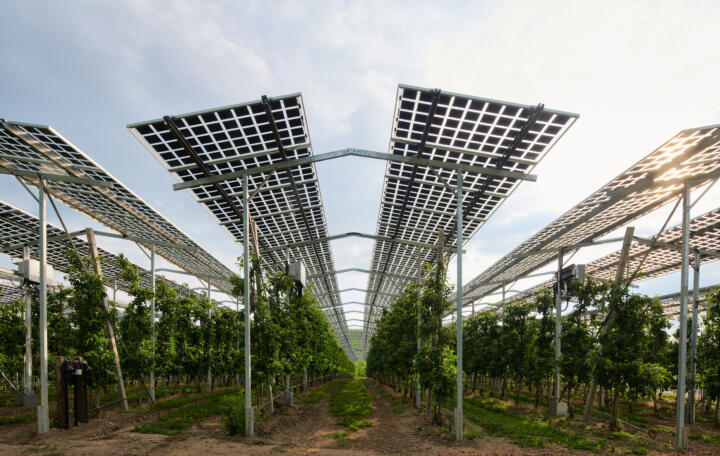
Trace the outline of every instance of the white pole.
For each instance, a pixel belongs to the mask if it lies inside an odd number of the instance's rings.
[[[150,386],[149,393],[151,402],[155,403],[155,348],[156,336],[155,327],[156,311],[155,307],[156,301],[156,281],[155,258],[156,249],[155,244],[152,244],[151,249],[151,285],[152,289],[151,312],[151,330],[152,352],[152,360],[150,376]]]
[[[33,393],[32,388],[32,298],[30,290],[26,283],[23,288],[25,305],[25,354],[23,377],[23,393],[24,397],[23,402],[26,405],[29,396]],[[23,260],[28,261],[30,258],[30,249],[26,245],[23,249]]]
[[[211,284],[208,278],[207,287],[207,295],[209,307],[208,310],[208,319],[209,325],[212,325],[212,320],[211,322],[212,314],[211,291]],[[208,360],[209,362],[207,372],[207,376],[206,391],[211,391],[211,386],[212,377],[211,364],[210,366],[211,361],[210,356]]]
[[[687,437],[685,425],[685,401],[686,379],[687,345],[687,317],[689,261],[689,231],[690,209],[690,184],[686,181],[683,188],[682,236],[681,255],[681,291],[680,314],[678,372],[676,422],[676,447],[683,450],[687,448]]]
[[[39,303],[39,339],[41,396],[37,415],[38,433],[43,434],[49,431],[48,377],[47,340],[47,291],[46,287],[47,283],[46,270],[47,266],[46,253],[46,202],[43,178],[38,178],[39,196],[39,263],[40,269],[39,273],[40,277],[39,292],[40,296]]]
[[[463,188],[462,173],[459,168],[457,171],[457,230],[457,291],[456,296],[457,320],[456,318],[457,330],[457,369],[456,402],[456,415],[455,432],[457,441],[463,440],[463,349],[462,341],[463,335],[462,300],[462,259],[463,221],[462,194]]]
[[[251,327],[250,320],[249,278],[249,228],[248,187],[248,182],[247,175],[243,175],[243,182],[242,186],[243,196],[243,265],[245,321],[244,330],[244,358],[245,380],[245,432],[247,437],[252,437],[254,434],[254,416],[252,406],[251,363],[250,352],[250,331]]]

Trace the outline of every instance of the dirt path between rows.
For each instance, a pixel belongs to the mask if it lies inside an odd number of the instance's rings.
[[[297,400],[295,407],[278,409],[273,417],[264,420],[257,425],[255,438],[249,439],[239,436],[228,436],[222,428],[218,417],[206,420],[175,436],[136,433],[131,430],[138,425],[150,422],[167,411],[143,414],[135,412],[123,413],[117,410],[109,410],[87,423],[66,431],[55,429],[43,436],[35,436],[34,422],[0,427],[0,455],[36,454],[94,456],[101,455],[220,455],[231,454],[254,455],[272,455],[277,454],[326,456],[333,455],[364,456],[391,455],[446,456],[468,456],[547,455],[570,454],[560,448],[521,448],[503,439],[484,435],[477,439],[458,443],[448,434],[429,424],[423,413],[412,408],[409,403],[385,387],[369,379],[365,383],[371,395],[374,409],[369,419],[373,425],[354,432],[337,424],[337,420],[330,412],[330,395],[326,394],[317,404],[305,404]],[[341,439],[337,437],[337,432],[346,433]],[[575,455],[587,454],[575,451]]]

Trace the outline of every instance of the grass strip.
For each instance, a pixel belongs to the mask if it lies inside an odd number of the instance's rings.
[[[604,445],[603,441],[587,439],[551,426],[541,421],[527,418],[488,404],[478,399],[464,399],[465,417],[474,423],[478,424],[490,434],[494,436],[506,437],[514,443],[527,447],[543,447],[548,443],[554,443],[562,445],[570,449],[597,451],[602,450]]]
[[[371,396],[364,384],[361,380],[352,379],[346,382],[332,394],[331,401],[331,413],[340,419],[339,423],[355,431],[362,427],[372,426],[372,424],[367,418],[373,410]]]
[[[316,389],[309,393],[306,397],[301,399],[302,402],[306,404],[313,404],[318,402],[328,393],[332,394],[333,393],[344,384],[345,380],[336,380]]]
[[[176,435],[181,433],[196,423],[213,416],[221,413],[223,404],[223,397],[230,394],[237,394],[237,390],[226,390],[224,391],[200,395],[204,397],[192,396],[193,401],[200,401],[184,407],[175,409],[151,422],[134,428],[133,431],[141,433],[152,434]],[[174,399],[157,404],[159,406],[171,401],[176,401],[173,405],[183,404]],[[184,397],[178,399],[189,399]],[[162,408],[169,408],[169,406],[165,406]],[[206,398],[210,399],[202,400]]]

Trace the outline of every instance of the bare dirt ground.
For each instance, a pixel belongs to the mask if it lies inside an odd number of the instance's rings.
[[[122,413],[117,408],[104,412],[87,423],[67,430],[52,429],[50,433],[42,436],[35,435],[35,423],[1,426],[0,431],[0,455],[36,454],[93,456],[102,455],[222,455],[226,454],[271,455],[277,454],[326,456],[334,455],[369,456],[378,455],[479,456],[584,454],[580,452],[571,453],[561,448],[528,449],[515,446],[504,439],[485,436],[477,439],[459,443],[453,441],[451,436],[429,425],[422,413],[408,406],[398,407],[398,397],[380,393],[383,386],[368,380],[367,385],[373,400],[374,410],[369,419],[374,425],[353,432],[337,424],[337,419],[331,415],[328,394],[316,404],[305,404],[296,400],[296,407],[279,409],[273,417],[264,420],[257,425],[256,436],[250,440],[240,436],[230,437],[223,430],[217,417],[201,422],[178,436],[132,433],[134,426],[152,421],[164,412],[140,414],[136,412]],[[335,435],[345,430],[348,434],[340,439]],[[390,402],[387,397],[395,398]]]

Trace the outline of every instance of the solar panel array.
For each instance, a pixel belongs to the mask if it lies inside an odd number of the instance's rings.
[[[720,175],[720,126],[715,125],[681,131],[671,139],[513,250],[464,286],[463,303],[467,304],[480,299],[501,287],[502,281],[509,283],[555,260],[560,248],[598,239],[661,206],[678,196],[686,179],[691,179],[692,188],[697,188]]]
[[[422,158],[450,163],[459,163],[528,174],[579,116],[573,114],[545,109],[542,105],[528,106],[416,87],[400,85],[397,92],[389,150],[390,155]],[[393,161],[389,161],[386,170],[376,233],[381,236],[433,244],[437,243],[439,230],[445,230],[446,245],[451,248],[457,237],[455,231],[457,206],[455,193],[456,171]],[[370,274],[367,287],[365,315],[367,344],[374,328],[373,322],[381,316],[378,309],[390,305],[393,294],[397,294],[418,274],[417,260],[419,254],[425,260],[431,260],[435,252],[425,251],[419,252],[417,247],[377,240],[374,245],[370,271],[381,271]],[[513,177],[500,177],[483,173],[463,172],[463,242],[471,238],[521,181]],[[389,274],[409,277],[390,277]]]
[[[658,297],[663,306],[665,315],[678,315],[680,312],[681,303],[680,302],[680,293],[674,293]],[[704,310],[707,304],[706,299],[708,294],[717,290],[720,285],[716,285],[705,287],[699,289],[699,309]],[[693,290],[691,289],[688,296],[688,315],[692,317],[692,311],[694,303],[693,298]]]
[[[633,281],[640,281],[654,278],[680,270],[681,266],[681,252],[675,248],[670,248],[663,244],[671,244],[677,247],[681,246],[682,225],[676,225],[659,233],[655,241],[662,243],[651,246],[645,243],[635,242],[631,245],[626,268],[625,277],[635,272],[640,265],[639,273]],[[694,264],[693,251],[697,249],[713,250],[720,253],[720,207],[692,219],[689,223],[691,263]],[[608,280],[614,280],[620,257],[619,250],[586,264],[586,275],[595,279]],[[552,288],[555,278],[539,283],[508,299],[509,302],[530,298],[541,290]],[[679,293],[660,297],[665,307],[679,307]],[[701,264],[719,260],[718,256],[701,255]],[[713,287],[703,288],[703,294]]]
[[[637,279],[644,280],[660,276],[681,269],[681,251],[656,245],[651,250],[651,246],[643,243],[634,243],[630,248],[627,271],[634,272],[642,261],[641,276]],[[690,223],[690,237],[691,257],[694,249],[703,249],[720,251],[720,208],[719,208],[692,219]],[[594,261],[588,266],[588,274],[594,277],[602,279],[609,279],[613,278],[619,262],[620,252],[618,251]],[[681,244],[682,226],[678,225],[658,234],[657,241],[664,243],[673,244],[679,247]],[[717,256],[701,256],[701,263],[720,260]]]
[[[13,245],[37,243],[39,228],[39,222],[38,218],[22,210],[0,201],[0,248],[5,248]],[[77,236],[73,237],[72,245],[63,230],[49,223],[46,226],[48,239],[57,238],[47,242],[47,262],[60,272],[68,272],[71,265],[66,253],[75,247],[80,255],[87,258],[90,254],[89,245],[85,240]],[[123,272],[118,263],[118,257],[114,254],[98,247],[98,254],[101,259],[103,275],[107,283],[112,284],[117,282],[117,288],[127,292],[131,290],[131,285],[122,279]],[[140,287],[147,288],[151,287],[151,277],[148,271],[138,267],[141,276]],[[194,294],[188,288],[169,280],[164,279],[182,296]],[[19,248],[5,253],[11,257],[21,259],[23,255],[23,249]],[[38,258],[38,246],[30,246],[30,258]]]
[[[299,93],[271,99],[267,99],[129,125],[129,129],[179,182],[189,182],[203,177],[223,175],[312,155],[312,149],[302,97]],[[271,172],[248,175],[248,191],[252,198],[249,205],[250,218],[257,226],[260,250],[326,237],[328,233],[321,195],[314,163]],[[285,264],[287,258],[304,260],[309,278],[320,304],[325,310],[340,342],[351,354],[352,350],[346,320],[341,308],[334,262],[328,241],[262,254],[262,260],[266,266],[273,269]],[[242,177],[233,177],[218,182],[191,187],[191,194],[239,244],[243,244]]]
[[[50,127],[23,123],[3,121],[0,125],[0,168],[25,171],[40,172],[87,178],[115,184],[109,188],[92,187],[84,184],[47,180],[46,185],[50,193],[58,199],[122,234],[160,242],[170,242],[196,248],[197,251],[176,249],[160,246],[155,247],[157,254],[192,274],[228,277],[232,272],[174,225],[66,139]],[[231,292],[227,280],[212,280],[213,285],[225,292]],[[37,185],[37,178],[27,178],[33,185]]]

